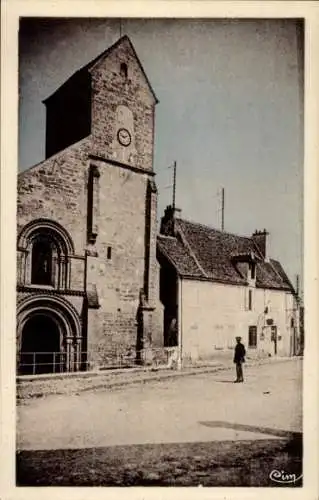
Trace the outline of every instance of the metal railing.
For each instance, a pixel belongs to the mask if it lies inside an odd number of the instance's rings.
[[[68,371],[67,366],[67,353],[61,352],[20,352],[19,356],[18,365],[18,375],[31,375],[49,373],[62,373]]]
[[[142,366],[152,368],[164,367],[173,369],[177,367],[179,356],[179,351],[177,347],[149,348],[138,351],[130,350],[126,351],[118,350],[112,350],[95,352],[95,351],[77,353],[57,352],[20,352],[18,356],[17,365],[17,369],[18,375],[30,375],[84,371],[93,370],[104,370],[137,368]]]

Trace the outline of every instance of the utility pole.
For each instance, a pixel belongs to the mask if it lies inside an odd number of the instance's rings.
[[[172,206],[173,210],[175,210],[176,198],[176,170],[177,166],[176,161],[174,161],[173,170],[173,193]]]
[[[222,192],[221,209],[221,230],[224,231],[224,217],[225,201],[225,197],[224,188],[222,188]]]
[[[296,296],[298,304],[300,304],[300,278],[298,273],[296,276]]]

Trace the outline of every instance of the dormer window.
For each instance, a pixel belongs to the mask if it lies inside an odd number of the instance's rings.
[[[122,78],[127,79],[128,75],[128,67],[126,63],[121,63],[120,68],[120,74]]]
[[[242,277],[250,282],[250,286],[255,284],[251,282],[254,282],[256,278],[256,263],[255,256],[253,252],[242,252],[238,253],[232,253],[231,258],[233,264]]]

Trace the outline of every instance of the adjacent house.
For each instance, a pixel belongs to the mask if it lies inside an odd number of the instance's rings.
[[[223,355],[234,346],[236,336],[241,336],[250,356],[290,356],[296,353],[298,332],[296,295],[293,287],[280,263],[270,258],[266,231],[257,231],[250,237],[238,236],[197,223],[188,221],[181,218],[178,210],[168,206],[162,219],[157,246],[158,260],[160,264],[160,293],[164,308],[164,341],[167,346],[180,345],[183,359],[197,360]]]

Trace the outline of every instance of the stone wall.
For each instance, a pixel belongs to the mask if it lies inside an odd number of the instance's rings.
[[[58,222],[67,230],[73,241],[76,253],[83,255],[86,242],[87,178],[88,154],[90,142],[90,138],[87,138],[23,172],[18,176],[18,197],[17,216],[18,234],[24,225],[36,218],[47,218]]]
[[[153,145],[154,111],[155,101],[144,75],[134,53],[129,41],[126,39],[104,59],[97,63],[91,71],[92,77],[92,116],[93,154],[109,159],[126,163],[139,168],[151,171],[153,167]],[[131,144],[124,148],[118,143],[117,132],[120,127],[125,127],[131,132]],[[121,72],[121,64],[127,64],[127,78]]]
[[[74,244],[76,255],[87,255],[86,281],[88,292],[96,288],[99,307],[82,312],[84,332],[88,332],[84,344],[85,350],[90,351],[93,365],[103,359],[103,353],[113,349],[135,349],[137,340],[137,315],[141,299],[141,290],[146,291],[147,313],[145,317],[145,334],[152,343],[153,332],[157,345],[162,345],[162,309],[159,300],[158,264],[156,260],[157,208],[157,193],[153,178],[153,154],[155,98],[128,39],[124,37],[120,43],[90,69],[92,89],[90,94],[91,112],[91,131],[90,135],[21,174],[18,181],[18,232],[32,219],[47,218],[59,223],[67,230]],[[129,130],[130,144],[122,145],[117,132],[122,128]],[[82,283],[82,276],[73,278],[74,283]],[[52,148],[61,144],[53,138]],[[72,90],[71,85],[76,78],[66,87],[69,94]],[[84,273],[74,266],[72,273]],[[63,86],[58,92],[63,102]],[[93,181],[90,176],[95,171]]]
[[[292,355],[291,346],[291,339],[292,335],[291,320],[295,314],[292,294],[283,291],[267,290],[257,288],[253,290],[252,311],[247,308],[247,297],[248,287],[235,286],[191,280],[182,280],[182,301],[181,305],[182,329],[182,343],[184,355],[194,358],[209,357],[223,356],[224,351],[235,347],[235,336],[241,336],[250,356],[263,354],[274,356],[274,345],[271,339],[271,325],[267,326],[267,320],[272,320],[277,327],[278,340],[277,345],[277,355],[288,356]],[[249,326],[257,326],[257,346],[249,349],[248,334]]]
[[[103,351],[103,346],[120,346],[124,349],[129,348],[135,348],[137,337],[137,314],[140,298],[140,292],[144,285],[145,267],[147,263],[145,257],[146,252],[145,237],[146,197],[148,182],[148,175],[123,169],[103,161],[94,160],[94,165],[98,167],[100,173],[99,184],[100,193],[99,200],[100,205],[99,214],[98,232],[95,244],[90,249],[91,256],[88,261],[88,282],[96,283],[99,299],[100,309],[91,313],[91,317],[89,329],[89,350],[99,345]],[[150,289],[152,293],[151,305],[155,306],[154,288],[158,285],[154,271],[156,265],[154,261],[156,240],[153,236],[150,241],[151,255],[151,280]],[[152,235],[156,227],[156,213],[152,212]]]

